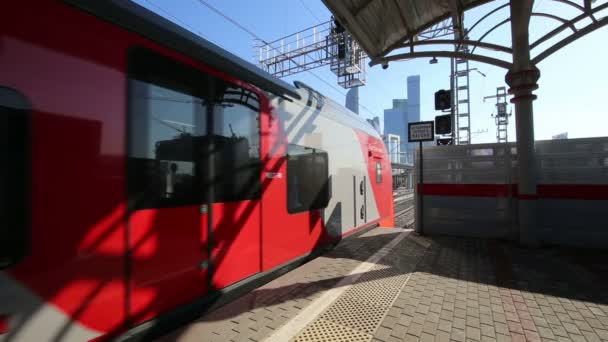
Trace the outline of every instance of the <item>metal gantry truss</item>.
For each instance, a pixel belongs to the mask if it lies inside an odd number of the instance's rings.
[[[256,61],[259,67],[273,75],[280,78],[328,65],[333,73],[337,76],[338,84],[344,88],[350,88],[365,85],[366,81],[366,60],[367,56],[356,41],[334,19],[298,32],[271,42],[254,41],[254,47],[256,54]]]
[[[508,104],[507,99],[508,93],[507,95],[506,87],[502,86],[496,88],[496,95],[488,96],[484,97],[484,101],[491,98],[496,98],[496,114],[492,114],[492,117],[495,118],[496,127],[497,127],[496,133],[497,143],[508,143],[508,128],[509,118],[512,114],[511,112],[507,113],[507,106]]]
[[[367,55],[353,37],[334,19],[270,42],[254,40],[254,55],[255,61],[260,68],[279,78],[329,65],[331,70],[337,77],[337,83],[345,89],[365,85],[367,73]],[[420,33],[416,39],[422,41],[444,37],[453,34],[451,19],[434,25]]]

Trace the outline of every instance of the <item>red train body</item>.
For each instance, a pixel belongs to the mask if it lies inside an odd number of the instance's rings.
[[[6,161],[0,179],[6,186],[0,195],[3,215],[0,290],[0,340],[84,340],[108,337],[212,295],[229,286],[239,286],[246,278],[285,266],[363,227],[379,224],[391,227],[393,211],[390,163],[380,137],[368,124],[306,86],[292,87],[266,76],[252,67],[136,5],[121,1],[109,2],[39,0],[8,3],[0,14],[0,128],[6,138],[0,143],[2,151],[13,151],[15,159]]]

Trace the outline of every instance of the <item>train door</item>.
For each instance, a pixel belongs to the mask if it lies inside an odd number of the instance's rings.
[[[367,223],[367,180],[365,175],[361,174],[353,176],[354,204],[353,202],[354,213],[354,217],[355,227],[357,227]]]
[[[128,182],[129,204],[130,308],[135,322],[146,320],[158,314],[202,296],[215,289],[224,287],[259,271],[260,196],[259,117],[259,101],[257,94],[186,65],[142,49],[131,54],[129,76]]]
[[[225,287],[256,273],[261,271],[261,252],[260,248],[261,230],[261,173],[262,166],[260,152],[260,99],[258,94],[248,89],[218,80],[215,85],[215,103],[210,124],[213,140],[211,148],[210,189],[212,201],[209,221],[212,225],[209,242],[212,253],[211,269],[212,273],[212,286],[217,289]]]
[[[207,212],[203,209],[209,202],[207,187],[208,179],[207,165],[209,138],[207,121],[209,106],[211,77],[199,72],[195,69],[144,49],[139,49],[131,52],[129,61],[128,147],[127,174],[129,206],[128,220],[129,310],[135,323],[147,320],[161,313],[205,295],[208,291],[208,251]]]

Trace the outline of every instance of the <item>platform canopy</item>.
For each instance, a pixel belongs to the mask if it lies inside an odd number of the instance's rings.
[[[450,18],[471,8],[492,1],[490,0],[322,0],[335,17],[351,34],[361,45],[372,60],[383,57],[401,43],[415,37],[419,33],[424,31],[436,24]]]

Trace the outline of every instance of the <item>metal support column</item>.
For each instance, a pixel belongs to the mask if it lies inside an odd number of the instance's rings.
[[[513,50],[513,67],[505,77],[506,83],[510,86],[509,93],[513,95],[511,102],[514,103],[516,120],[518,185],[518,214],[520,242],[533,246],[539,242],[536,230],[537,168],[535,154],[535,146],[533,116],[533,100],[537,97],[531,92],[538,88],[537,81],[540,76],[540,72],[531,62],[530,57],[529,34],[529,25],[533,0],[510,1],[512,42]]]

